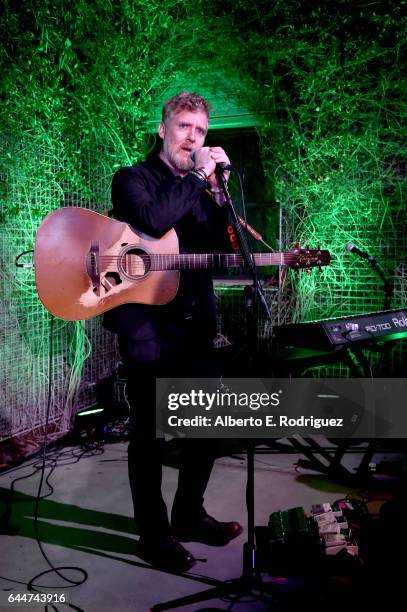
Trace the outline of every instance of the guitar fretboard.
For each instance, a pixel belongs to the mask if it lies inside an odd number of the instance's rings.
[[[156,254],[147,256],[149,261],[151,270],[174,270],[197,269],[221,269],[233,267],[244,267],[243,257],[239,254],[231,253],[217,253],[215,254]],[[255,264],[259,266],[265,266],[269,265],[274,266],[295,264],[299,257],[298,253],[282,253],[258,253],[254,254]]]

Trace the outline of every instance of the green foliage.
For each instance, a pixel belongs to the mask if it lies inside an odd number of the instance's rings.
[[[68,187],[96,206],[105,206],[95,174],[105,177],[106,185],[116,167],[142,158],[151,142],[146,122],[174,82],[199,90],[223,89],[259,116],[264,167],[270,182],[270,190],[288,213],[289,225],[296,229],[291,238],[328,247],[336,257],[334,265],[319,277],[300,277],[294,282],[300,290],[299,316],[325,315],[338,308],[353,308],[352,299],[370,300],[372,278],[343,252],[344,243],[353,240],[377,253],[385,243],[390,263],[394,260],[405,196],[405,69],[406,1],[394,2],[283,0],[232,0],[218,1],[152,0],[78,0],[4,0],[0,24],[4,41],[0,57],[2,100],[0,120],[6,140],[5,174],[12,174],[17,159],[25,177],[38,180],[43,198],[28,193],[15,204],[2,184],[2,216],[24,224],[31,217],[34,230],[44,212],[43,202],[47,201],[48,210],[60,205]],[[366,288],[356,295],[352,287],[364,277]],[[96,156],[98,168],[89,168],[89,160]],[[27,161],[26,150],[41,152]]]
[[[56,140],[64,144],[59,156],[60,166],[58,179],[68,178],[82,190],[92,190],[83,171],[84,159],[96,149],[103,148],[103,157],[100,161],[108,172],[121,165],[131,163],[144,155],[147,141],[146,119],[150,118],[153,106],[171,82],[182,74],[185,81],[194,81],[202,72],[212,79],[207,67],[218,51],[219,38],[205,14],[203,1],[192,6],[180,0],[140,2],[136,0],[63,2],[59,0],[24,0],[18,3],[6,0],[0,24],[5,37],[1,58],[2,82],[4,91],[2,120],[8,121],[6,127],[18,139],[33,135],[40,146]],[[217,30],[226,39],[231,28],[226,19],[217,18]],[[233,53],[233,46],[229,42],[225,60]]]
[[[36,228],[47,213],[63,204],[85,205],[105,211],[112,174],[118,166],[140,160],[152,143],[147,121],[156,115],[157,105],[177,88],[193,89],[234,101],[258,116],[264,169],[269,182],[266,198],[285,209],[287,248],[295,241],[330,249],[334,263],[320,273],[292,275],[295,316],[299,320],[382,309],[382,295],[376,277],[367,265],[343,250],[349,240],[377,255],[390,271],[406,257],[406,130],[406,0],[222,0],[9,0],[1,0],[0,25],[3,43],[0,49],[0,122],[2,149],[0,175],[1,266],[3,271],[4,343],[3,377],[18,392],[39,389],[32,401],[40,413],[48,368],[47,360],[49,320],[36,295],[32,270],[14,268],[14,255],[32,246]],[[61,323],[56,331],[54,380],[64,383],[60,395],[69,416],[80,381],[83,364],[90,351],[82,323]],[[29,402],[19,396],[5,398],[8,406],[19,411]],[[267,236],[267,228],[260,228],[269,244],[276,236]],[[28,370],[31,379],[21,380]]]
[[[293,240],[329,248],[334,257],[333,264],[320,275],[300,276],[294,279],[298,318],[313,318],[380,309],[384,300],[376,276],[368,266],[344,251],[346,242],[353,241],[373,254],[392,272],[396,263],[405,259],[405,220],[401,212],[405,207],[406,175],[406,89],[402,79],[407,65],[403,53],[406,39],[406,3],[304,2],[276,2],[271,9],[266,2],[257,2],[258,15],[252,16],[251,29],[259,28],[249,54],[253,78],[262,94],[260,109],[266,111],[261,131],[265,166],[269,174],[274,176],[276,197],[286,211]],[[237,1],[236,10],[242,14],[245,4]]]

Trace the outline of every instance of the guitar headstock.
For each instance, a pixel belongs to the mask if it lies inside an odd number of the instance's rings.
[[[289,260],[286,265],[295,269],[309,269],[313,267],[322,267],[330,264],[331,258],[329,251],[321,249],[319,245],[317,249],[310,249],[308,244],[305,248],[300,248],[300,244],[296,243],[295,248],[288,252]]]

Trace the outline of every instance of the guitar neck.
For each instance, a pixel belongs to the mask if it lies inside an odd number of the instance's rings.
[[[231,253],[219,253],[215,254],[156,254],[151,257],[151,270],[175,270],[198,269],[222,269],[234,267],[244,267],[243,257],[239,254]],[[256,266],[272,266],[289,265],[295,262],[297,255],[289,253],[275,252],[277,253],[254,253],[254,259]]]

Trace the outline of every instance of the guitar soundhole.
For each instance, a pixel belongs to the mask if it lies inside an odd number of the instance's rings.
[[[149,272],[151,265],[150,256],[143,250],[135,247],[127,249],[125,253],[122,254],[119,264],[120,269],[124,276],[131,280],[136,280],[144,277]]]

